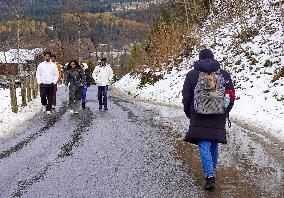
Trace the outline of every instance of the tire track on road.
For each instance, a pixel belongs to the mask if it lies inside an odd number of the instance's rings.
[[[43,127],[37,132],[29,136],[12,147],[8,149],[1,152],[0,155],[0,161],[4,159],[5,158],[10,157],[12,154],[17,152],[24,148],[25,146],[29,144],[34,140],[43,134],[50,128],[53,126],[59,121],[66,111],[68,106],[67,102],[63,102],[63,103],[59,110],[55,115],[51,115],[51,116],[47,121],[46,125]]]
[[[80,146],[81,141],[83,137],[83,134],[87,132],[92,124],[94,119],[94,115],[92,111],[88,108],[83,112],[83,113],[79,123],[78,124],[76,128],[73,132],[71,136],[71,139],[60,148],[61,152],[57,155],[57,158],[52,162],[48,163],[38,172],[33,176],[23,181],[19,181],[17,186],[11,196],[14,197],[20,197],[27,191],[29,187],[45,178],[51,168],[56,164],[58,164],[62,162],[65,157],[72,156],[72,152],[76,147]]]

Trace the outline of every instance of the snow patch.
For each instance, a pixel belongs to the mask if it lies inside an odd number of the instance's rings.
[[[11,109],[10,98],[10,90],[8,89],[0,89],[0,102],[1,100],[0,113],[1,117],[0,118],[0,139],[3,139],[15,133],[13,132],[19,131],[24,128],[26,128],[27,122],[27,121],[32,119],[36,114],[40,112],[41,106],[40,100],[41,99],[37,98],[30,102],[28,102],[28,106],[21,108],[21,100],[20,89],[17,89],[17,101],[19,108],[19,109],[18,113],[13,113]]]

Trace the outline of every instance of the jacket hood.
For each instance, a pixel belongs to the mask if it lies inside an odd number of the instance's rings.
[[[218,71],[216,70],[220,69],[220,64],[217,60],[213,59],[208,59],[209,58],[205,59],[201,59],[196,62],[195,61],[194,68],[195,69],[201,72],[209,72],[207,73]]]

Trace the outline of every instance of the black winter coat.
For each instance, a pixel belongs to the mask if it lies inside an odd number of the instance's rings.
[[[197,61],[194,65],[194,69],[189,72],[186,77],[182,91],[183,97],[184,112],[190,120],[190,126],[185,138],[186,141],[196,144],[200,140],[214,140],[220,143],[227,144],[226,135],[226,131],[225,127],[226,123],[226,117],[229,113],[233,106],[234,102],[234,98],[232,98],[225,114],[213,114],[209,115],[199,114],[194,110],[194,89],[197,84],[198,78],[200,72],[208,72],[206,73],[216,72],[220,67],[220,63],[212,58],[208,58]],[[234,89],[232,81],[229,73],[221,69],[221,73],[225,80],[225,86],[226,90],[232,90],[234,94]]]
[[[82,87],[86,85],[86,78],[83,71],[80,69],[72,69],[72,68],[68,70],[67,73],[65,85],[68,86],[68,85],[70,81],[69,92],[69,99],[70,101],[79,100],[82,98]]]
[[[90,87],[91,83],[91,77],[90,73],[88,69],[85,69],[84,73],[85,73],[86,82],[86,86],[89,87]]]

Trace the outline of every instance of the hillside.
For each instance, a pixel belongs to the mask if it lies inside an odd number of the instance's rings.
[[[181,56],[176,60],[183,60],[180,64],[176,61],[162,67],[154,69],[149,68],[148,70],[157,75],[162,75],[162,79],[156,82],[148,83],[141,82],[148,71],[144,71],[143,75],[126,75],[120,81],[116,83],[116,87],[127,92],[133,96],[155,102],[181,106],[182,97],[181,92],[185,76],[192,68],[193,63],[197,60],[199,50],[205,47],[212,49],[216,59],[222,63],[222,67],[231,73],[236,89],[237,100],[231,116],[235,121],[252,126],[261,130],[269,133],[283,141],[284,139],[284,112],[283,108],[284,100],[284,37],[283,16],[284,8],[280,1],[271,1],[263,0],[261,1],[248,1],[241,5],[231,5],[223,1],[214,1],[214,12],[211,12],[202,23],[201,28],[190,29],[192,30],[185,35],[195,40],[195,44],[191,46],[192,50],[188,57]],[[181,51],[182,56],[184,51]]]
[[[130,11],[111,12],[111,4],[116,3],[119,5],[136,5],[137,1],[98,1],[68,0],[51,1],[47,0],[43,1],[22,1],[10,0],[12,1],[0,0],[0,15],[0,31],[0,51],[6,51],[12,48],[17,48],[17,27],[20,26],[20,48],[46,48],[58,54],[61,61],[65,62],[75,57],[81,57],[84,59],[90,59],[90,53],[95,51],[98,44],[107,44],[109,50],[114,48],[121,50],[132,43],[138,42],[142,42],[147,34],[149,25],[153,16],[158,14],[161,7],[158,5],[150,8],[129,10]],[[80,46],[80,50],[71,50],[76,46]],[[139,1],[143,6],[143,1]]]
[[[11,10],[12,6],[10,5],[15,5],[19,3],[21,4],[21,8],[24,16],[38,20],[44,20],[50,22],[49,20],[61,13],[70,10],[74,5],[81,8],[81,11],[94,13],[111,12],[112,10],[112,4],[118,4],[135,3],[138,1],[130,0],[87,0],[89,1],[79,0],[34,0],[33,1],[25,0],[20,1],[14,0],[9,1],[7,0],[0,0],[0,9],[2,17],[1,16],[0,21],[5,21],[11,17]],[[141,3],[146,2],[150,2],[150,0],[140,0]]]

